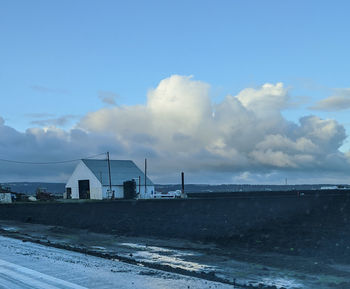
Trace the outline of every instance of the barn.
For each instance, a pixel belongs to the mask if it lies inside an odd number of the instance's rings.
[[[125,183],[123,182],[135,181],[136,185],[136,193],[139,198],[151,198],[155,192],[153,183],[147,176],[145,185],[145,175],[136,165],[132,160],[110,160],[110,172],[108,165],[108,160],[82,159],[78,164],[66,185],[66,193],[64,197],[74,199],[94,199],[98,200],[115,198],[117,199],[124,198],[125,194]],[[111,181],[111,185],[112,191],[110,191],[110,185],[109,178]]]

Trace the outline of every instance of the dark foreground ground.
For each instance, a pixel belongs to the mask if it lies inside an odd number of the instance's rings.
[[[77,252],[126,263],[151,269],[174,273],[229,285],[233,288],[268,288],[272,289],[281,288],[350,288],[350,260],[339,256],[337,250],[342,245],[335,243],[332,249],[327,245],[327,251],[321,246],[305,247],[301,238],[293,234],[273,242],[270,238],[278,237],[280,233],[275,236],[273,230],[261,232],[252,232],[235,240],[231,239],[229,244],[208,242],[192,241],[182,239],[164,238],[129,237],[91,232],[87,230],[66,228],[62,227],[24,223],[13,221],[0,221],[0,232],[2,236],[18,239],[24,242],[30,242]]]
[[[242,235],[265,230],[275,230],[276,226],[285,234],[290,227],[295,227],[295,233],[302,233],[310,227],[328,228],[326,230],[338,229],[350,223],[350,192],[338,192],[326,195],[316,192],[299,196],[297,191],[282,195],[277,192],[257,196],[250,193],[247,195],[223,198],[195,199],[175,199],[171,200],[157,199],[146,200],[84,201],[71,200],[70,202],[44,202],[5,204],[0,205],[0,219],[61,226],[88,230],[101,233],[110,233],[120,235],[180,238],[203,241],[210,241],[228,243],[237,241]]]
[[[129,201],[70,203],[62,204],[52,203],[0,205],[1,233],[10,237],[90,254],[100,257],[119,260],[125,262],[229,284],[236,287],[275,288],[350,288],[350,198],[348,193],[328,195],[303,195],[245,197],[214,199]]]

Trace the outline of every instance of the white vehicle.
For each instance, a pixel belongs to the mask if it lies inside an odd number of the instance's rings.
[[[334,186],[323,186],[319,189],[324,190],[344,190],[349,189],[344,186],[340,185],[336,185]]]
[[[171,199],[180,198],[182,197],[182,193],[181,190],[175,190],[177,191],[162,192],[158,192],[156,191],[153,195],[154,198],[161,199]]]

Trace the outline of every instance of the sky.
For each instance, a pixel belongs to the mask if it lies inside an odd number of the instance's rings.
[[[0,4],[0,159],[41,162],[76,159],[109,151],[113,159],[132,159],[141,167],[145,157],[149,160],[149,172],[156,183],[175,183],[180,181],[179,174],[183,170],[189,183],[284,183],[286,177],[290,183],[350,183],[350,128],[349,37],[350,19],[348,15],[350,5],[349,1],[193,1],[63,1],[30,1],[2,0]],[[0,162],[0,182],[15,181],[66,181],[76,164],[42,166],[22,165]]]

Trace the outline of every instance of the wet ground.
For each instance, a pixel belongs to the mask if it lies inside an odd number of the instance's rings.
[[[95,233],[86,230],[72,229],[54,226],[23,223],[12,221],[0,221],[0,233],[4,236],[83,253],[151,269],[174,273],[199,278],[203,280],[213,281],[239,288],[350,288],[350,262],[347,261],[346,254],[338,254],[337,250],[347,251],[346,244],[340,243],[334,243],[334,252],[329,249],[317,254],[318,250],[322,250],[322,242],[313,246],[314,240],[310,240],[311,246],[305,246],[305,238],[295,238],[289,235],[289,242],[282,238],[278,241],[278,234],[272,237],[272,232],[266,230],[262,232],[251,232],[226,242],[222,240],[215,243],[192,241],[177,239],[129,237]],[[288,233],[279,228],[280,234],[288,237]],[[305,236],[310,238],[316,234],[308,234],[305,228]],[[294,239],[300,239],[304,240],[303,246]]]
[[[0,236],[0,289],[85,289],[89,288],[108,289],[136,289],[140,288],[145,289],[176,289],[180,288],[201,289],[226,289],[233,287],[229,285],[205,280],[198,278],[176,274],[125,263],[114,260],[110,260],[76,252],[56,248],[10,238]]]

